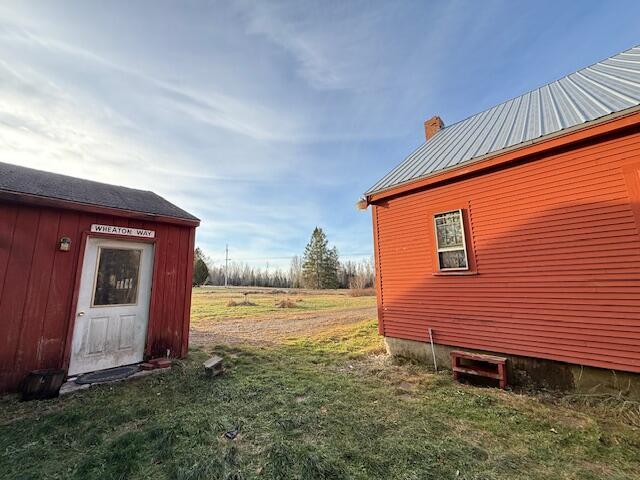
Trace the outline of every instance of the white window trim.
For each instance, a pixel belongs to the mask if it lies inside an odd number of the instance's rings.
[[[466,233],[464,223],[464,217],[461,209],[433,213],[433,218],[436,252],[438,271],[444,272],[455,271],[468,271],[470,268],[467,248],[466,243]],[[464,251],[466,267],[442,268],[440,261],[440,252],[455,251],[461,250],[461,247],[448,247],[440,248],[438,241],[438,233],[436,219],[438,215],[448,214],[458,212],[460,218],[462,234],[462,249]]]

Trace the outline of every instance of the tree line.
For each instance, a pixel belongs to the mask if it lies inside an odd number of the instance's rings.
[[[277,268],[258,268],[243,262],[230,262],[227,269],[224,265],[216,265],[197,247],[195,251],[193,281],[193,285],[225,285],[225,275],[228,286],[245,286],[287,288],[302,288],[327,289],[337,288],[366,289],[374,286],[375,278],[374,263],[372,258],[356,261],[340,261],[337,247],[329,247],[327,236],[320,227],[316,226],[302,256],[293,256],[288,271]]]

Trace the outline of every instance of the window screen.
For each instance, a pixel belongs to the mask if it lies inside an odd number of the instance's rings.
[[[99,248],[99,260],[95,283],[93,306],[137,304],[138,280],[141,250],[106,248]]]
[[[434,215],[439,268],[441,271],[452,270],[464,270],[468,269],[468,264],[463,221],[461,209]]]

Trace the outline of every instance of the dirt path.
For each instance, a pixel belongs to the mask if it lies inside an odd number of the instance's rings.
[[[190,344],[195,346],[214,343],[235,344],[245,343],[256,344],[277,344],[288,338],[317,333],[341,325],[347,325],[376,317],[376,307],[360,307],[358,308],[335,309],[294,314],[288,313],[255,318],[232,318],[220,320],[213,320],[208,324],[204,325],[200,324],[197,328],[192,328],[190,332]]]

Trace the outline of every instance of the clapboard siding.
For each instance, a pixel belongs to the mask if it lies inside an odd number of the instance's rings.
[[[74,290],[83,237],[94,223],[156,230],[154,274],[151,299],[146,356],[166,355],[168,349],[172,356],[183,356],[187,353],[191,279],[195,227],[147,221],[46,207],[38,207],[0,201],[0,392],[15,390],[26,373],[33,369],[65,367],[68,352],[67,337],[73,315]],[[59,239],[65,236],[72,238],[71,252],[62,252],[57,249]]]
[[[378,201],[373,207],[375,248],[378,283],[380,331],[386,336],[423,341],[428,341],[428,327],[433,329],[435,342],[440,344],[550,359],[585,365],[640,372],[640,233],[637,219],[640,185],[640,158],[640,134],[636,131],[578,148],[494,171]],[[437,271],[433,219],[434,212],[463,208],[467,219],[467,238],[476,268],[477,275],[432,275]]]

